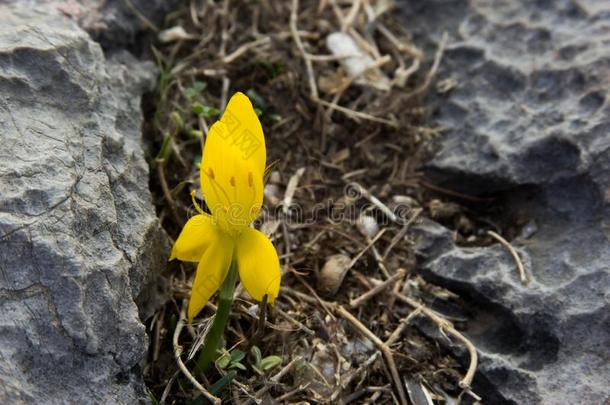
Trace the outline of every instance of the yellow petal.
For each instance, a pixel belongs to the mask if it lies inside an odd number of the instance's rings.
[[[172,249],[170,260],[177,258],[180,260],[190,262],[198,262],[213,239],[218,231],[212,222],[212,218],[208,215],[195,215],[188,220],[181,232]]]
[[[278,295],[280,286],[281,276],[279,259],[275,248],[269,239],[263,233],[251,228],[249,228],[243,231],[237,242],[235,254],[241,282],[246,290],[252,298],[261,301],[264,295],[268,295],[268,302],[272,303]]]
[[[234,244],[233,240],[229,235],[219,232],[214,234],[212,242],[201,258],[198,266],[193,284],[190,301],[188,307],[188,315],[189,323],[201,311],[210,298],[221,286],[229,270],[234,250]]]
[[[265,146],[259,122],[247,98],[239,92],[232,99],[223,118],[211,127],[205,145],[201,165],[201,188],[206,202],[219,226],[227,233],[236,228],[238,233],[256,219],[262,206],[263,192],[263,177],[265,156]],[[248,112],[243,104],[244,98],[252,111]],[[241,120],[235,124],[234,120]]]
[[[266,163],[266,151],[264,135],[261,124],[251,102],[247,96],[241,92],[237,92],[231,98],[220,120],[226,126],[231,137],[231,144],[240,150],[244,158],[252,162],[257,168],[259,173],[263,174]]]

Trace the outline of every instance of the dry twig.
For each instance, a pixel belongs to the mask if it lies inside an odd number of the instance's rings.
[[[319,97],[312,62],[305,49],[299,34],[297,26],[299,2],[299,0],[292,0],[292,5],[290,17],[290,31],[299,51],[305,62],[309,83],[311,98],[316,101]]]
[[[433,311],[423,305],[401,293],[395,293],[396,297],[422,313],[432,320],[440,329],[448,333],[464,344],[468,351],[470,356],[470,363],[466,375],[460,380],[459,385],[463,390],[469,390],[477,367],[478,357],[475,346],[473,345],[471,341],[455,329],[451,323],[441,317]]]
[[[401,404],[408,405],[408,403],[401,379],[396,366],[392,350],[362,323],[348,311],[340,305],[334,305],[334,311],[340,316],[351,323],[356,329],[373,342],[384,355],[387,364],[393,379],[395,387],[399,395]]]
[[[494,231],[488,230],[487,233],[505,247],[510,253],[515,261],[520,277],[522,284],[525,285],[528,283],[528,279],[526,275],[525,269],[519,255],[512,245],[505,239],[500,235]]]
[[[186,316],[186,302],[185,300],[180,313],[180,317],[176,326],[172,340],[174,351],[174,356],[181,371],[188,380],[192,383],[194,387],[210,401],[214,404],[219,405],[222,403],[221,399],[211,394],[198,382],[185,365],[181,358],[181,355],[184,349],[178,343],[180,334],[185,324]]]
[[[388,279],[377,285],[373,288],[360,296],[356,299],[350,300],[350,307],[356,308],[366,302],[372,297],[383,291],[385,289],[403,278],[405,274],[405,269],[399,269],[393,276]]]

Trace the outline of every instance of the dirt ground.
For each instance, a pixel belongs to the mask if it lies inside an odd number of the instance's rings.
[[[389,0],[227,1],[191,2],[168,17],[154,52],[161,73],[157,93],[149,98],[146,135],[160,152],[153,164],[152,186],[159,215],[168,234],[175,239],[194,209],[190,194],[194,190],[202,207],[198,168],[203,137],[235,90],[247,93],[257,109],[266,134],[269,174],[265,191],[265,210],[255,225],[271,237],[280,255],[283,275],[281,292],[273,308],[259,305],[243,293],[236,299],[225,338],[228,352],[207,375],[190,375],[179,368],[178,357],[188,370],[214,313],[214,299],[191,326],[181,322],[195,268],[187,263],[168,263],[169,300],[148,323],[152,343],[144,375],[154,403],[206,403],[201,388],[227,403],[409,403],[454,403],[459,397],[476,402],[477,396],[469,387],[477,364],[473,346],[458,330],[465,320],[444,316],[432,309],[437,303],[460,306],[459,296],[427,282],[417,274],[417,263],[408,227],[426,216],[454,229],[456,240],[464,244],[488,244],[492,239],[480,229],[488,227],[472,207],[489,203],[435,186],[418,171],[443,129],[435,126],[426,101],[432,92],[441,97],[459,83],[435,75],[443,54],[444,41],[424,52],[414,41]],[[423,322],[441,329],[446,341],[438,342],[424,335],[416,325]],[[462,362],[451,356],[445,348],[449,341],[466,348]],[[330,37],[339,42],[335,50],[329,49]],[[354,75],[353,68],[359,63],[367,67]],[[198,380],[202,387],[198,389],[189,378]]]

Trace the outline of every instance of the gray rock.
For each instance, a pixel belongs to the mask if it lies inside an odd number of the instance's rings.
[[[595,1],[519,1],[501,2],[486,0],[467,5],[461,1],[436,1],[413,1],[404,6],[410,26],[420,26],[419,31],[438,38],[446,29],[451,38],[444,56],[440,78],[453,77],[458,81],[458,87],[439,103],[437,121],[448,129],[439,151],[428,166],[428,171],[438,181],[463,191],[477,193],[492,193],[523,185],[547,184],[557,180],[604,170],[610,157],[610,104],[607,100],[607,90],[610,84],[610,3]],[[604,194],[610,183],[598,184]]]
[[[0,6],[0,224],[0,403],[129,403],[146,401],[140,366],[146,352],[147,338],[138,314],[137,299],[143,295],[167,258],[168,243],[156,217],[148,186],[148,166],[142,153],[140,95],[153,84],[154,69],[151,64],[138,63],[127,54],[119,54],[107,60],[98,44],[92,41],[87,33],[52,7]]]
[[[451,38],[443,62],[440,78],[454,77],[460,85],[445,98],[438,98],[437,120],[449,130],[440,143],[439,152],[427,166],[427,173],[435,182],[455,190],[477,195],[496,194],[509,208],[504,216],[527,216],[531,225],[512,243],[519,248],[532,282],[527,286],[521,286],[512,257],[500,245],[486,248],[463,248],[455,246],[447,229],[428,222],[415,229],[423,275],[462,294],[469,304],[471,318],[465,332],[480,349],[481,364],[475,380],[475,391],[492,403],[535,404],[583,403],[592,404],[603,403],[609,397],[610,355],[610,109],[606,94],[610,84],[610,3],[598,1],[433,1],[410,1],[402,7],[411,29],[433,41],[446,30]]]
[[[467,327],[464,332],[473,341],[480,355],[480,364],[474,382],[474,391],[484,397],[484,403],[544,404],[575,403],[592,404],[601,403],[608,397],[607,384],[610,368],[607,358],[610,341],[610,274],[608,270],[608,250],[582,266],[577,255],[585,253],[577,250],[567,239],[563,245],[555,238],[546,239],[552,232],[523,243],[518,250],[532,279],[526,287],[521,284],[514,261],[506,249],[499,245],[480,248],[462,248],[454,245],[451,231],[429,220],[414,227],[413,234],[420,259],[420,270],[427,279],[459,293],[466,302]],[[593,249],[601,247],[604,242],[602,234],[593,233],[586,236]]]
[[[149,47],[146,41],[154,31],[162,27],[167,14],[175,10],[180,0],[3,0],[3,2],[16,4],[29,7],[44,7],[55,11],[78,22],[78,24],[90,34],[94,40],[100,43],[105,50],[130,47],[130,50],[139,54],[148,52]]]

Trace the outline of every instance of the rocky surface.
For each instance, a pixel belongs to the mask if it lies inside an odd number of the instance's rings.
[[[101,44],[104,49],[129,48],[131,52],[145,53],[149,50],[144,40],[156,32],[163,23],[165,16],[175,8],[180,0],[4,0],[4,2],[14,4],[20,7],[43,7],[47,10],[51,10],[75,21],[97,42]]]
[[[474,389],[491,403],[531,404],[602,403],[610,397],[610,225],[610,105],[606,91],[610,86],[610,3],[597,1],[439,1],[408,1],[402,5],[408,27],[431,40],[438,40],[444,30],[450,37],[439,79],[455,78],[459,86],[448,95],[439,97],[436,120],[449,129],[436,156],[425,169],[434,182],[467,194],[500,196],[509,208],[506,217],[517,214],[530,220],[526,229],[512,243],[519,248],[532,281],[526,287],[520,284],[513,259],[503,247],[469,248],[454,246],[449,230],[431,223],[423,223],[414,230],[423,275],[463,295],[472,307],[466,333],[479,348],[481,362]]]
[[[146,351],[147,339],[136,303],[148,290],[148,286],[167,258],[168,243],[156,217],[148,186],[148,167],[141,148],[141,125],[140,96],[154,84],[154,66],[138,62],[125,52],[106,58],[99,44],[55,6],[32,6],[24,2],[0,7],[0,242],[0,402],[8,404],[22,403],[130,403],[147,401],[140,367]]]

